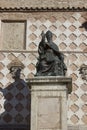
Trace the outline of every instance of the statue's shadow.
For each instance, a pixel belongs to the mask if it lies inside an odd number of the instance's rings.
[[[0,89],[0,97],[2,98],[1,101],[2,101],[1,104],[0,121],[0,130],[21,130],[19,129],[24,130],[29,130],[30,126],[30,109],[31,99],[30,92],[27,85],[25,81],[21,79],[18,79],[18,80],[14,82],[9,85],[4,89]]]

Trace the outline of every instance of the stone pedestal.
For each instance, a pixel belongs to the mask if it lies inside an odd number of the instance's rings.
[[[31,130],[67,130],[67,94],[71,92],[71,82],[72,82],[71,78],[61,77],[48,77],[44,76],[46,77],[37,77],[30,79],[29,84],[30,82],[31,88]]]

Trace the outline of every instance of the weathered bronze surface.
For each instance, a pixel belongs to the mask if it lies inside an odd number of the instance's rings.
[[[43,30],[41,35],[42,35],[41,43],[40,41],[38,49],[39,56],[38,61],[36,65],[36,69],[37,71],[36,76],[64,76],[66,72],[67,68],[64,62],[64,56],[60,51],[59,53],[59,49],[58,47],[52,40],[52,32],[48,30],[46,33],[47,34],[44,34]],[[47,39],[47,42],[45,42],[45,39]]]

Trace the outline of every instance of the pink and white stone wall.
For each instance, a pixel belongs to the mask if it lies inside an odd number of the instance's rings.
[[[64,53],[65,57],[65,62],[67,66],[68,70],[67,71],[67,76],[72,78],[73,85],[72,86],[72,93],[69,95],[67,103],[68,105],[68,116],[67,114],[68,125],[87,125],[87,81],[81,79],[81,75],[79,73],[79,69],[82,64],[86,64],[87,66],[87,32],[84,28],[80,28],[80,27],[87,19],[87,13],[85,12],[41,12],[43,13],[36,12],[38,13],[31,13],[27,14],[19,13],[16,15],[10,14],[9,18],[7,13],[6,15],[6,12],[4,16],[1,16],[0,14],[1,20],[6,17],[7,20],[11,19],[22,20],[26,20],[26,39],[25,50],[5,50],[3,47],[0,51],[0,88],[6,91],[4,93],[4,96],[2,90],[0,93],[0,112],[1,116],[0,120],[0,124],[14,124],[12,123],[18,124],[16,123],[24,124],[28,123],[29,108],[29,104],[28,93],[27,88],[22,88],[19,84],[19,87],[11,90],[9,86],[8,90],[8,85],[13,82],[11,76],[7,67],[10,62],[16,58],[18,58],[25,66],[24,70],[23,70],[21,75],[24,80],[28,78],[29,78],[33,77],[36,72],[35,67],[37,60],[38,55],[37,53],[38,45],[41,39],[41,32],[43,29],[45,33],[48,30],[52,31],[53,35],[53,40],[58,46],[60,51]]]

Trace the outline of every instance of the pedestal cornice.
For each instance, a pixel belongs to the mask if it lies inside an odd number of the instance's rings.
[[[46,84],[44,85],[48,84],[50,86],[49,84],[54,84],[55,82],[55,85],[59,84],[63,84],[61,85],[66,84],[66,87],[68,91],[68,93],[71,93],[72,89],[72,78],[60,76],[38,76],[33,78],[27,79],[28,83],[30,86],[35,84],[39,85],[42,84]]]

